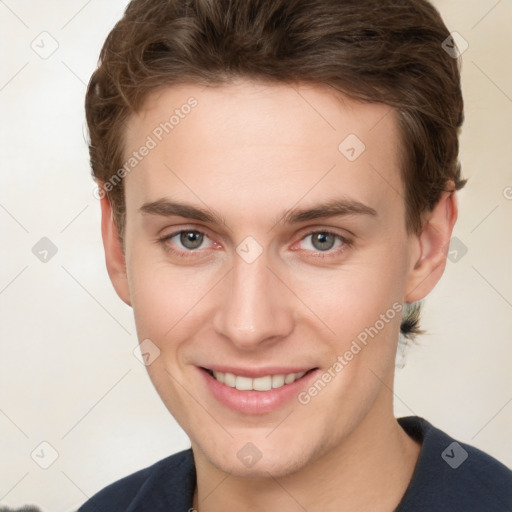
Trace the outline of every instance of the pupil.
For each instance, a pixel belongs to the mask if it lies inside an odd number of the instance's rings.
[[[316,248],[320,250],[324,250],[332,248],[332,247],[334,243],[334,236],[330,234],[324,233],[317,233],[313,238],[313,244]]]
[[[194,249],[198,248],[201,244],[203,235],[197,232],[189,231],[187,232],[183,232],[180,237],[180,242],[186,247],[190,249]]]

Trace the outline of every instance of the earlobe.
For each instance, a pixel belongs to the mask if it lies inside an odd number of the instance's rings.
[[[422,231],[411,240],[413,247],[411,251],[413,257],[407,280],[405,302],[416,302],[423,299],[435,286],[444,272],[449,245],[453,229],[458,213],[456,191],[447,191],[442,193],[441,197],[434,209],[425,216]]]
[[[127,276],[125,257],[122,246],[114,220],[110,201],[107,196],[101,197],[101,214],[102,218],[101,222],[102,236],[105,253],[106,264],[108,273],[115,290],[118,295],[127,305],[131,306],[130,295]]]

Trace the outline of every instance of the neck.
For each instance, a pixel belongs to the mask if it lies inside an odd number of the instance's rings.
[[[395,509],[405,492],[410,481],[422,447],[409,437],[396,421],[392,412],[392,394],[384,386],[381,392],[387,400],[377,400],[375,406],[349,435],[337,446],[299,470],[280,478],[246,478],[234,477],[214,467],[200,454],[200,450],[194,449],[196,463],[197,485],[193,503],[194,509],[199,512],[231,512],[246,510],[328,511],[333,510],[347,512],[365,510],[388,512]]]

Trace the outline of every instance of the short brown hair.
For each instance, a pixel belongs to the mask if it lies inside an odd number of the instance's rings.
[[[90,137],[89,150],[93,175],[101,185],[111,180],[124,162],[123,129],[129,116],[140,108],[150,92],[162,87],[180,83],[221,84],[240,78],[286,83],[319,83],[328,85],[357,100],[382,103],[391,107],[397,114],[401,138],[401,173],[405,189],[406,223],[408,233],[419,233],[422,226],[422,213],[433,208],[450,181],[458,191],[464,185],[458,160],[458,134],[464,118],[460,79],[460,62],[443,49],[442,44],[450,35],[437,10],[426,0],[131,0],[123,16],[109,34],[101,51],[99,65],[91,77],[86,94],[85,108]],[[124,240],[125,218],[124,186],[122,180],[106,191],[113,208],[114,217],[120,238]]]

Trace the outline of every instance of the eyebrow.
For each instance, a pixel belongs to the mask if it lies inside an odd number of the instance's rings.
[[[194,206],[189,204],[166,200],[167,199],[160,199],[155,201],[143,204],[138,210],[142,213],[167,217],[174,216],[179,216],[204,222],[208,222],[214,224],[225,224],[224,218],[208,209]]]
[[[336,216],[359,215],[367,215],[377,217],[377,211],[371,207],[361,202],[355,200],[341,198],[343,199],[334,199],[314,206],[314,207],[302,209],[293,209],[286,212],[278,223],[281,224],[294,224],[319,219],[327,218]]]
[[[371,207],[358,201],[350,199],[341,198],[331,200],[314,206],[314,207],[298,209],[298,208],[291,209],[283,213],[280,218],[274,224],[296,224],[308,221],[338,216],[357,215],[366,215],[377,217],[377,211]],[[162,199],[143,204],[139,209],[141,213],[166,217],[175,216],[179,216],[204,222],[221,225],[225,225],[225,219],[220,215],[208,209],[194,206],[190,204]]]

